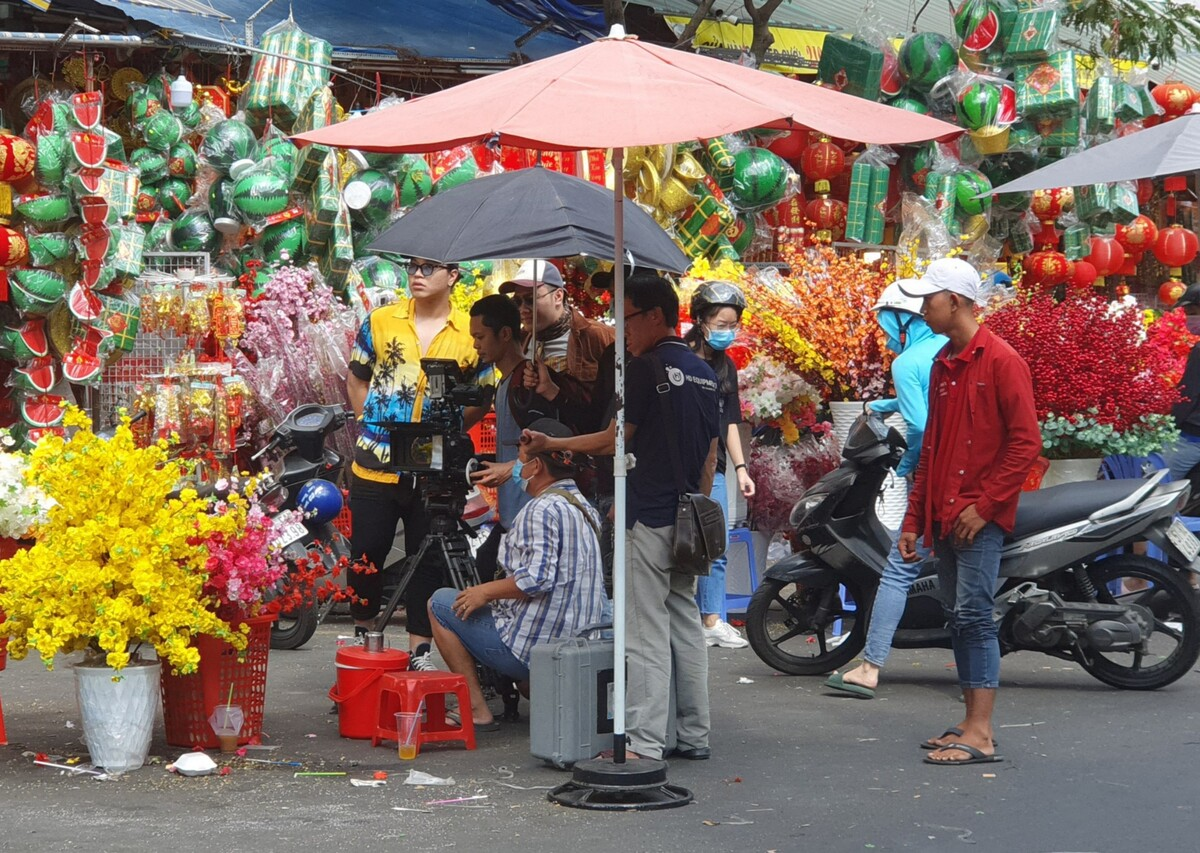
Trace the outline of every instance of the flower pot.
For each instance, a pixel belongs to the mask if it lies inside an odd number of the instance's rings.
[[[1098,476],[1102,459],[1098,457],[1077,458],[1050,460],[1048,468],[1042,477],[1041,488],[1043,488],[1075,482],[1094,481]]]
[[[885,479],[883,489],[876,505],[877,514],[881,523],[892,531],[900,528],[907,508],[907,484],[905,480],[894,475],[894,471]],[[833,425],[833,430],[838,442],[839,448],[843,447],[853,423],[864,412],[863,401],[852,401],[842,402],[829,402]],[[906,435],[907,428],[900,413],[893,413],[886,416],[884,420],[887,425],[896,429],[902,436]]]
[[[159,699],[160,662],[156,661],[133,662],[117,673],[106,665],[77,664],[74,669],[76,675],[77,697],[82,720],[83,735],[93,764],[111,773],[121,773],[140,768],[148,755]]]

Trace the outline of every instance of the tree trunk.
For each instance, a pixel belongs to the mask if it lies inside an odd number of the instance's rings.
[[[716,0],[699,0],[695,11],[673,48],[684,48],[689,47],[701,24],[709,15]]]
[[[624,4],[623,0],[604,0],[603,4],[606,26],[610,28],[615,25],[625,26],[625,21]]]
[[[758,66],[762,65],[766,52],[775,40],[769,29],[770,18],[781,4],[783,0],[767,0],[760,7],[755,6],[753,0],[742,0],[753,25],[753,38],[751,46],[751,52]]]

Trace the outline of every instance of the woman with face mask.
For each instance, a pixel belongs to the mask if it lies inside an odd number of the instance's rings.
[[[733,467],[731,478],[736,478],[739,491],[748,499],[755,494],[755,484],[748,474],[739,428],[742,421],[736,367],[725,351],[735,341],[746,302],[741,290],[730,282],[712,281],[701,285],[692,296],[691,307],[692,326],[684,338],[685,342],[713,368],[718,381],[719,419],[719,439],[717,469],[710,496],[724,508],[728,506],[726,482],[728,458]],[[713,562],[709,576],[698,578],[697,601],[701,615],[705,640],[708,645],[734,649],[748,647],[748,641],[724,619],[726,591],[725,581],[726,557]]]

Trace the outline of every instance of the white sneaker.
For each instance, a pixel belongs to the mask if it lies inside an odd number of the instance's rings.
[[[434,671],[438,671],[438,666],[432,661],[432,653],[428,646],[425,646],[423,652],[415,652],[410,655],[409,671],[427,672]]]
[[[749,643],[738,630],[723,620],[719,620],[712,628],[702,626],[703,635],[707,646],[717,646],[730,649],[738,649],[747,647]]]

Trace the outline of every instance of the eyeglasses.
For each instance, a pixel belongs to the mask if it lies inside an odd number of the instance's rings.
[[[522,295],[515,294],[511,296],[511,299],[518,308],[528,306],[532,306],[535,301],[550,294],[553,291],[547,290],[541,293],[526,295]]]
[[[624,319],[626,323],[630,320],[636,317],[647,314],[650,309],[647,309],[625,314]]]
[[[450,267],[444,264],[440,264],[429,262],[420,263],[410,262],[406,266],[408,274],[416,274],[419,272],[422,277],[430,277],[436,269],[449,269]]]

